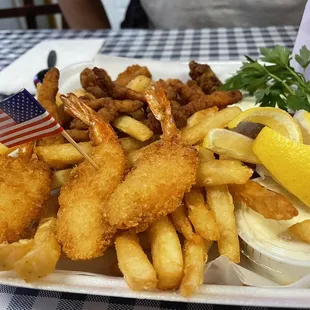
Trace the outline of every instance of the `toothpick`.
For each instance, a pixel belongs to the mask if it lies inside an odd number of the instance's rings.
[[[61,133],[65,138],[69,142],[77,149],[84,158],[88,160],[91,165],[96,169],[98,170],[100,168],[97,165],[88,154],[85,153],[80,147],[72,138],[64,129]]]

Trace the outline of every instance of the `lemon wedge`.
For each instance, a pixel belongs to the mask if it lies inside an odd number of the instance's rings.
[[[61,252],[61,248],[56,239],[54,232],[55,230],[56,218],[51,217],[41,219],[38,228],[34,237],[34,244],[31,250],[24,256],[14,264],[14,269],[18,274],[22,278],[27,282],[32,282],[44,277],[50,273],[54,271],[56,264],[59,259]]]
[[[296,120],[300,127],[302,132],[304,145],[305,144],[306,144],[310,145],[310,113],[304,110],[300,110],[295,113],[294,118]]]
[[[34,244],[34,243],[33,239],[22,239],[17,242],[11,243],[6,243],[4,242],[0,244],[0,260],[1,262],[0,267],[0,271],[5,271],[14,269],[13,268],[15,263],[25,255],[31,250]]]
[[[279,183],[303,202],[310,207],[310,193],[309,189],[310,179],[310,146],[294,141],[265,126],[255,140],[253,144],[253,151],[258,158],[271,174]]]
[[[284,136],[289,138],[295,141],[302,143],[302,133],[297,121],[286,112],[278,108],[268,107],[257,107],[245,111],[240,114],[228,124],[228,128],[231,129],[237,127],[239,123],[244,122],[249,122],[262,124],[269,127],[273,129]]]
[[[254,140],[236,132],[226,129],[216,128],[209,131],[205,137],[203,143],[203,147],[212,151],[217,154],[226,155],[227,157],[237,159],[244,162],[256,164],[260,162],[254,153],[252,149],[253,143]]]

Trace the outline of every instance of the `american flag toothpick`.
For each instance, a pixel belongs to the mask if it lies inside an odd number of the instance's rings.
[[[0,142],[9,148],[35,140],[61,133],[93,166],[97,169],[99,168],[94,162],[78,145],[65,131],[57,122],[40,104],[25,88],[16,94],[7,98],[0,103]]]

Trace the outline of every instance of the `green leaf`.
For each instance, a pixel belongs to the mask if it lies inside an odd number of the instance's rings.
[[[250,56],[245,55],[244,57],[250,62],[257,62],[250,57]]]
[[[295,55],[295,59],[303,69],[306,69],[308,66],[310,62],[310,52],[305,45],[300,49],[300,53]]]
[[[294,111],[299,111],[297,110],[305,109],[305,100],[303,98],[291,95],[289,95],[287,99],[287,104],[288,108]]]
[[[287,110],[293,110],[304,109],[310,112],[310,81],[306,81],[304,75],[295,71],[290,65],[291,53],[289,49],[278,45],[273,48],[261,48],[260,50],[262,55],[261,60],[267,63],[262,65],[257,61],[248,56],[245,56],[246,60],[236,74],[227,80],[221,88],[229,90],[236,89],[246,90],[250,95],[255,95],[256,99],[256,104],[263,106],[277,106],[282,109]],[[304,69],[310,64],[310,52],[304,45],[300,51],[299,55],[296,55],[296,59]]]
[[[251,95],[258,89],[265,87],[267,82],[268,76],[266,72],[262,66],[256,61],[250,62],[244,62],[237,74],[227,80],[223,86],[219,89],[231,90],[236,89],[242,89],[248,91]]]
[[[287,101],[285,100],[280,96],[278,96],[277,99],[277,104],[279,108],[283,110],[287,110]]]
[[[283,93],[282,84],[274,84],[264,89],[255,92],[256,101],[256,105],[257,104],[263,107],[269,106],[267,107],[273,107],[277,106],[282,109],[287,110],[286,100],[285,97],[283,99]]]
[[[291,53],[289,49],[283,46],[277,45],[275,47],[271,49],[267,48],[260,48],[261,55],[265,56],[261,58],[262,61],[266,62],[280,65],[286,67],[289,65],[290,55]]]
[[[310,100],[309,102],[310,96],[301,89],[297,89],[295,92],[295,96],[290,95],[287,99],[287,104],[288,108],[294,111],[297,111],[303,109],[307,111],[310,111]]]
[[[264,97],[269,95],[269,88],[265,88],[267,89],[262,89],[257,91],[256,93],[255,91],[256,103],[257,104],[258,104],[262,102],[264,98]]]

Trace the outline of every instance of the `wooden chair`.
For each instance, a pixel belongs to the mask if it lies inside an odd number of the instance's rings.
[[[67,23],[58,4],[53,4],[49,1],[45,1],[49,4],[39,5],[35,5],[33,0],[23,0],[24,5],[20,7],[0,9],[0,18],[5,18],[24,17],[26,18],[27,28],[30,29],[38,29],[37,25],[36,16],[41,15],[51,15],[55,14],[60,13],[62,17],[62,27],[67,30],[68,26]],[[55,27],[55,22],[50,18],[50,24]]]

